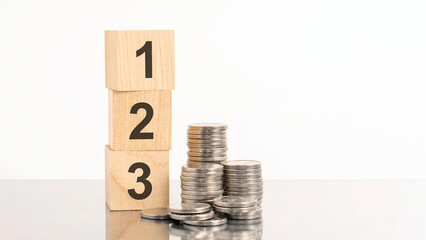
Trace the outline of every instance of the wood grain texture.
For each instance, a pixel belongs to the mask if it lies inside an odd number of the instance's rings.
[[[159,222],[150,221],[150,220],[141,219],[140,211],[111,211],[106,205],[105,219],[106,217],[106,240],[140,240],[144,239],[151,240],[169,240],[168,227],[170,223],[165,221]]]
[[[109,90],[109,144],[113,150],[170,150],[171,148],[171,100],[171,91],[148,91],[126,92],[120,92]],[[153,132],[153,139],[130,139],[130,134],[135,128],[146,116],[146,111],[143,109],[139,109],[136,115],[129,112],[134,104],[144,102],[152,106],[154,112],[152,120],[143,128],[142,132]]]
[[[105,171],[106,202],[111,210],[138,210],[147,208],[164,207],[169,204],[169,151],[113,151],[107,144],[105,147]],[[152,185],[152,192],[147,198],[140,200],[136,200],[129,195],[128,190],[133,189],[140,194],[144,192],[146,186],[142,183],[136,181],[143,173],[142,169],[138,169],[133,173],[129,171],[130,166],[138,162],[142,162],[149,166],[150,170],[150,175],[146,178]]]
[[[137,30],[125,31],[105,30],[105,61],[106,87],[113,90],[118,91],[158,90],[170,90],[175,88],[175,61],[174,34],[174,30]],[[136,57],[136,51],[140,49],[148,41],[152,41],[152,78],[146,78],[145,73],[145,56]]]

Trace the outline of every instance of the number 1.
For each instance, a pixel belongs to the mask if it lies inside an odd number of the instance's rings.
[[[136,52],[136,57],[138,57],[143,54],[145,53],[145,78],[152,78],[152,41],[146,41],[144,45],[138,50]]]

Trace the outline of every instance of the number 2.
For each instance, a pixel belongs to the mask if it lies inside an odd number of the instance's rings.
[[[152,78],[152,41],[146,41],[144,45],[138,50],[136,52],[136,57],[138,57],[144,53],[145,53],[145,78]]]
[[[146,198],[151,194],[152,190],[152,184],[146,179],[149,177],[150,173],[150,169],[148,165],[142,162],[138,162],[131,165],[128,171],[130,173],[135,173],[136,169],[142,169],[143,171],[142,175],[137,178],[137,182],[142,183],[143,183],[145,187],[144,192],[139,194],[134,190],[136,189],[129,189],[128,192],[131,197],[137,200],[141,200]]]
[[[130,135],[130,139],[154,139],[153,132],[144,132],[146,133],[141,132],[145,126],[147,126],[150,121],[152,120],[154,111],[150,104],[144,102],[140,102],[132,106],[130,113],[133,114],[137,114],[138,110],[142,108],[146,110],[146,115],[144,119],[137,125],[131,133]]]

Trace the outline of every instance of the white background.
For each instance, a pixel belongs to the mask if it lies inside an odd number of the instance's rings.
[[[171,178],[177,179],[182,165],[186,159],[186,126],[192,122],[225,122],[229,124],[229,155],[231,159],[257,159],[262,161],[265,179],[311,178],[424,178],[426,174],[426,13],[425,1],[400,0],[312,1],[303,0],[281,1],[216,0],[212,1],[96,1],[78,0],[70,1],[44,0],[30,1],[0,0],[0,179],[81,179],[100,179],[104,177],[104,146],[107,142],[107,90],[104,86],[104,29],[175,29],[176,45],[176,88],[173,94],[173,148],[170,161]]]

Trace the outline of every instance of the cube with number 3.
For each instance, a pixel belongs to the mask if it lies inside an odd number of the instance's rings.
[[[175,80],[174,51],[174,30],[139,30],[127,31],[107,30],[105,33],[105,55],[106,77],[106,87],[116,91],[162,90],[169,90],[174,89]]]
[[[109,90],[109,144],[113,150],[171,150],[171,91],[151,91],[121,92],[113,91]]]
[[[106,202],[111,210],[134,210],[159,207],[166,207],[169,203],[169,151],[113,151],[107,144],[105,147],[105,174]]]

